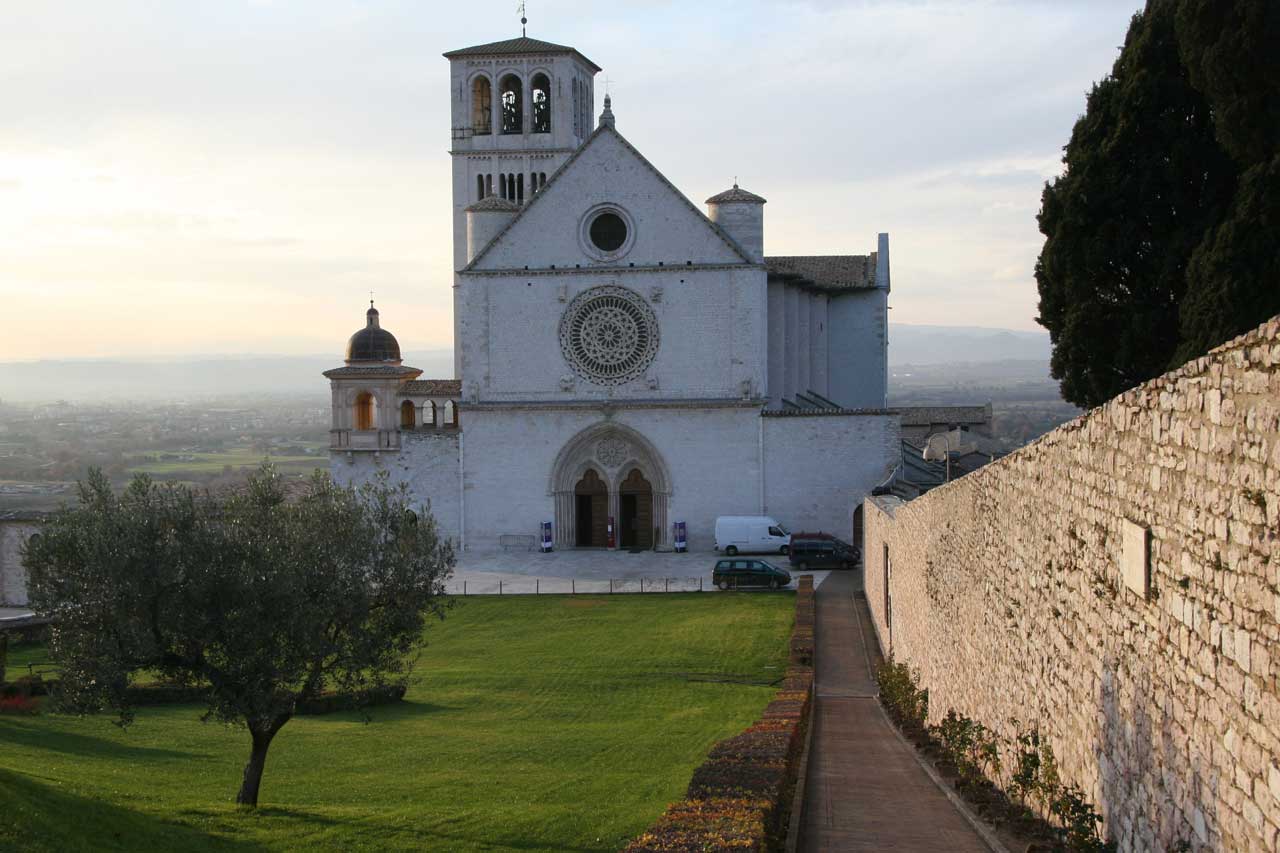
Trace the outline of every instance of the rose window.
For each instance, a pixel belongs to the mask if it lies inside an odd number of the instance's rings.
[[[560,336],[562,351],[566,360],[581,377],[596,384],[613,385],[620,384],[640,376],[651,364],[656,354],[659,338],[656,319],[651,309],[640,296],[629,290],[616,286],[603,286],[587,290],[574,299],[561,319]]]

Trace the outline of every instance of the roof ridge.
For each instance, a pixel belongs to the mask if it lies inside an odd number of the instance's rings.
[[[572,46],[558,44],[522,35],[518,37],[455,49],[442,54],[445,58],[452,59],[457,57],[483,55],[509,55],[523,53],[560,53],[575,54],[598,72],[602,70],[598,65]]]

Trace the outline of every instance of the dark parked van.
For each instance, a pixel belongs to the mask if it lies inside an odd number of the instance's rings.
[[[828,535],[821,538],[799,538],[799,535],[793,535],[789,554],[790,564],[799,571],[810,569],[853,569],[860,560],[858,549]]]

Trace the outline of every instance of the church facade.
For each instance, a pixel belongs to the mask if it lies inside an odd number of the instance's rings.
[[[770,515],[793,529],[821,529],[848,539],[852,513],[870,491],[891,477],[900,453],[898,417],[886,411],[889,268],[888,235],[867,255],[765,256],[763,199],[735,185],[696,207],[621,135],[607,95],[598,123],[594,116],[595,64],[573,48],[520,38],[445,53],[451,65],[455,379],[428,380],[401,362],[398,342],[373,308],[348,345],[346,365],[326,372],[332,388],[331,471],[338,481],[358,484],[384,469],[406,484],[462,550],[482,550],[531,541],[551,521],[556,547],[671,548],[675,522],[685,522],[691,549],[711,548],[719,515]]]

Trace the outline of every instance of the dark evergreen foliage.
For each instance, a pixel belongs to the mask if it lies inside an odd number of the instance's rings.
[[[1280,272],[1275,245],[1278,221],[1276,119],[1280,114],[1280,76],[1276,72],[1276,4],[1249,0],[1150,0],[1145,10],[1133,18],[1124,46],[1109,76],[1095,85],[1064,153],[1065,173],[1045,187],[1039,221],[1047,240],[1035,269],[1041,303],[1038,321],[1049,330],[1054,346],[1051,367],[1067,401],[1092,407],[1280,313]]]
[[[111,707],[127,725],[138,696],[130,684],[141,669],[157,672],[174,687],[200,688],[208,704],[208,718],[246,726],[253,746],[236,802],[255,807],[269,744],[290,718],[329,689],[352,695],[375,693],[404,678],[429,616],[443,614],[443,588],[454,561],[449,545],[439,542],[433,521],[409,513],[407,493],[381,482],[355,490],[338,487],[318,471],[304,496],[287,502],[274,472],[266,466],[251,479],[247,493],[223,499],[139,476],[118,497],[102,473],[94,470],[79,489],[79,505],[58,512],[26,550],[34,606],[55,619],[49,647],[62,672],[58,698],[63,707],[86,714]]]

